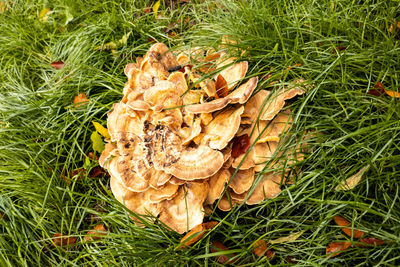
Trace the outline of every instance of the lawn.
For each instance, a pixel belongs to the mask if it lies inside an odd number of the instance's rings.
[[[289,0],[161,1],[157,11],[154,1],[98,1],[94,0],[12,1],[2,0],[0,7],[0,266],[120,266],[130,265],[159,266],[220,266],[219,254],[233,254],[234,265],[249,266],[323,265],[336,266],[398,266],[400,262],[400,103],[396,93],[400,90],[400,10],[399,1],[311,0],[299,1]],[[124,67],[146,52],[154,42],[163,42],[173,49],[185,49],[196,46],[218,48],[224,35],[235,41],[226,52],[234,54],[239,50],[246,50],[241,59],[249,62],[248,76],[260,76],[259,89],[266,89],[273,82],[278,86],[301,76],[314,86],[305,94],[288,102],[295,118],[286,143],[281,144],[283,150],[295,147],[304,133],[312,131],[314,136],[309,140],[310,154],[292,167],[302,171],[293,176],[293,184],[283,184],[281,195],[252,206],[240,205],[227,212],[215,210],[208,220],[219,222],[217,226],[189,248],[179,248],[181,236],[159,223],[147,223],[145,228],[136,226],[130,218],[133,214],[112,196],[107,175],[94,175],[99,168],[97,159],[87,156],[93,151],[91,135],[95,129],[92,121],[106,126],[107,113],[114,103],[121,100],[125,82]],[[347,235],[334,220],[335,215],[343,217],[366,236],[384,243],[361,246],[358,238]],[[271,242],[269,249],[275,253],[273,258],[253,254],[253,244],[259,240],[269,241],[299,233],[297,240]],[[341,183],[365,168],[359,183],[349,190],[334,190]],[[333,242],[350,242],[349,247],[334,257],[326,254],[326,249]],[[87,239],[88,231],[103,223],[108,234],[97,240]],[[215,240],[223,243],[229,251],[212,252],[212,244]],[[73,105],[74,98],[84,92],[89,100],[82,105]],[[62,245],[55,244],[57,233],[65,237]]]

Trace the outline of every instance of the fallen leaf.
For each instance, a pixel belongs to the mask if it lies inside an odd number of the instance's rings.
[[[160,6],[160,0],[159,0],[153,5],[152,9],[154,13],[155,18],[157,19],[158,10]]]
[[[390,34],[397,33],[397,35],[400,35],[400,21],[397,22],[397,23],[393,20],[390,26],[388,31],[389,31]],[[394,33],[395,28],[396,30]]]
[[[374,89],[370,89],[367,93],[375,96],[379,96],[378,97],[385,93],[384,88],[384,87],[381,82],[377,82],[375,86],[374,85]]]
[[[101,137],[95,130],[91,135],[90,139],[91,138],[93,150],[94,150],[100,153],[104,150],[105,146]]]
[[[329,257],[334,257],[338,255],[343,251],[350,247],[351,246],[351,242],[332,242],[327,246],[326,250],[326,254],[330,254]],[[334,254],[331,254],[332,253]]]
[[[357,243],[356,246],[359,247],[365,247],[377,245],[381,245],[385,244],[385,242],[379,239],[377,239],[373,237],[366,237],[359,240],[357,241],[361,243]]]
[[[123,35],[121,39],[119,41],[121,45],[123,45],[127,44],[127,41],[132,32],[131,31]]]
[[[232,144],[232,149],[231,156],[234,158],[236,158],[243,154],[247,152],[247,151],[250,146],[250,140],[248,134],[244,134],[244,135],[234,137],[232,141],[233,145]]]
[[[149,37],[147,41],[149,43],[155,43],[158,41],[152,37]]]
[[[110,139],[111,137],[109,133],[107,128],[103,127],[100,123],[93,121],[92,120],[93,125],[94,125],[97,132],[107,139]]]
[[[400,98],[400,93],[395,91],[391,91],[384,89],[386,90],[384,90],[386,94],[394,98]]]
[[[229,91],[228,92],[228,87],[227,83],[225,79],[222,75],[218,74],[216,81],[216,89],[217,95],[221,98],[226,97],[228,95]]]
[[[296,64],[292,65],[294,66],[290,66],[285,70],[290,70],[294,68],[302,66],[302,63],[298,63]]]
[[[40,11],[39,16],[39,20],[43,21],[41,22],[46,22],[48,20],[48,16],[51,12],[52,11],[48,8],[44,8]]]
[[[97,166],[93,168],[92,168],[88,175],[90,178],[94,178],[100,176],[102,176],[107,173],[104,170],[101,166]]]
[[[65,236],[60,233],[57,233],[53,236],[52,241],[52,246],[65,246],[74,244],[76,242],[76,238],[75,237]]]
[[[104,225],[105,224],[98,224],[100,225],[96,225],[90,232],[89,230],[87,234],[84,238],[85,241],[98,240],[102,238],[106,235],[107,235],[107,231]]]
[[[84,168],[79,168],[70,172],[66,175],[62,173],[61,176],[61,177],[68,185],[70,184],[72,179],[76,180],[80,180],[81,179],[85,176],[86,172]]]
[[[65,65],[63,61],[58,61],[50,63],[50,67],[51,66],[56,69],[62,69],[64,66]]]
[[[149,14],[151,11],[151,7],[146,7],[142,9],[144,13]]]
[[[77,107],[87,104],[89,100],[86,95],[85,93],[81,93],[76,96],[75,96],[73,101],[74,107]]]
[[[181,239],[179,247],[185,247],[190,245],[196,242],[202,238],[206,232],[207,231],[215,227],[218,223],[219,222],[213,221],[209,222],[208,222],[200,224],[196,226],[190,231]]]
[[[344,218],[340,216],[334,216],[333,218],[336,223],[340,226],[342,227],[343,232],[345,232],[348,236],[356,238],[361,238],[364,234],[364,232],[359,230],[357,230],[346,226],[350,226],[351,224],[349,221]]]
[[[99,159],[99,157],[98,156],[93,153],[95,152],[89,152],[88,155],[88,157],[96,161],[100,160]]]
[[[225,246],[225,245],[218,241],[213,241],[211,247],[210,246],[210,251],[213,253],[223,251],[227,251],[230,249]],[[236,261],[232,261],[231,258],[235,256],[234,254],[226,254],[222,255],[219,255],[217,261],[222,264],[232,264]]]
[[[6,12],[7,12],[10,7],[11,6],[7,3],[6,5],[4,2],[5,1],[0,1],[0,14],[2,14]]]
[[[337,53],[346,49],[346,47],[342,46],[338,46],[331,51],[332,54]]]
[[[275,253],[268,248],[268,244],[264,240],[260,239],[262,240],[259,240],[253,245],[254,249],[253,248],[253,253],[259,257],[264,256],[265,256],[269,259],[273,258],[275,254]]]
[[[363,175],[369,168],[370,166],[368,165],[364,167],[358,172],[347,179],[343,181],[338,185],[335,188],[336,191],[349,190],[353,189],[354,187],[358,185],[359,181],[360,182]]]
[[[298,260],[292,256],[287,256],[286,259],[287,262],[290,263],[294,264],[298,263]]]
[[[283,243],[293,242],[299,238],[305,231],[305,230],[299,232],[293,233],[285,237],[283,237],[268,241],[268,243],[272,244],[276,244]]]

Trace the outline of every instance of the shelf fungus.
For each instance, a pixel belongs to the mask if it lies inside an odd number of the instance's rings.
[[[247,78],[248,61],[238,62],[236,58],[228,57],[226,53],[211,49],[204,51],[199,48],[183,51],[176,57],[165,44],[158,43],[153,45],[143,57],[138,57],[135,63],[129,63],[123,71],[129,79],[123,90],[123,96],[120,102],[114,104],[108,115],[107,125],[110,137],[100,158],[100,164],[107,169],[111,177],[111,189],[116,199],[137,215],[143,215],[145,219],[163,224],[180,233],[189,231],[203,222],[206,208],[216,204],[223,211],[231,210],[232,205],[244,203],[253,205],[278,195],[280,191],[280,185],[285,182],[288,163],[279,165],[279,158],[285,157],[285,152],[279,150],[279,145],[287,140],[285,133],[290,129],[293,123],[290,110],[286,109],[282,111],[287,100],[306,92],[307,82],[301,79],[281,85],[270,91],[257,87],[259,79],[255,77]],[[297,159],[304,159],[301,149],[305,146],[300,146],[299,149],[289,150],[291,154],[286,157],[293,166]]]

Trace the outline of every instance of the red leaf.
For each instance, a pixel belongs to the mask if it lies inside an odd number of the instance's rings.
[[[213,241],[211,246],[210,251],[214,253],[214,252],[225,251],[229,250],[225,245],[218,241]],[[218,262],[222,264],[232,264],[236,261],[232,261],[230,260],[233,256],[234,258],[234,254],[224,254],[226,255],[222,255],[218,256]]]
[[[340,51],[342,51],[346,49],[346,47],[342,46],[338,46],[330,52],[333,54],[336,53]]]
[[[142,9],[145,14],[149,14],[151,11],[151,7],[146,7]]]
[[[243,134],[245,135],[237,136],[234,138],[233,139],[233,143],[231,155],[233,158],[237,158],[238,157],[242,154],[246,153],[248,149],[250,146],[250,140],[248,134]]]
[[[373,237],[367,237],[359,240],[358,242],[364,243],[366,244],[360,244],[360,243],[355,246],[362,247],[366,247],[376,245],[381,245],[385,244],[385,242],[379,239],[377,239]]]
[[[333,218],[338,225],[342,227],[343,232],[345,232],[349,237],[354,236],[354,238],[361,238],[364,234],[364,232],[350,227],[345,227],[351,225],[351,223],[344,218],[340,216],[334,216]]]
[[[217,77],[216,82],[216,89],[217,95],[221,98],[226,97],[228,94],[228,87],[227,83],[225,79],[222,75],[219,74]]]
[[[50,63],[51,66],[56,69],[62,69],[64,66],[64,62],[62,61],[58,61]]]
[[[327,246],[326,250],[326,254],[334,253],[330,255],[329,256],[329,257],[333,257],[338,255],[343,251],[350,247],[351,246],[351,242],[332,242]]]
[[[98,224],[100,225],[96,225],[90,232],[89,230],[87,234],[84,238],[85,241],[96,240],[98,240],[102,238],[102,236],[107,235],[107,230],[104,225],[105,224]]]
[[[64,246],[71,245],[75,243],[76,239],[75,237],[64,236],[60,233],[57,233],[53,236],[52,241],[52,246]]]

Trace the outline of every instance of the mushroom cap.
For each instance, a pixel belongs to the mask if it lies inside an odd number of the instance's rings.
[[[182,113],[179,108],[173,108],[175,109],[170,109],[159,112],[149,112],[150,116],[151,124],[156,125],[161,124],[169,127],[175,129],[179,129],[181,126],[183,122],[183,118]]]
[[[146,90],[143,96],[145,101],[154,107],[154,106],[163,104],[161,105],[165,108],[168,108],[180,106],[182,103],[180,96],[175,87],[175,83],[164,80],[159,80],[155,85],[151,87]]]
[[[216,99],[209,102],[198,104],[189,105],[185,106],[185,111],[188,112],[197,114],[200,113],[209,113],[220,110],[227,106],[232,100],[228,98],[218,98],[220,99]]]
[[[231,198],[231,200],[230,202],[226,194],[224,194],[221,199],[220,199],[218,204],[218,208],[223,211],[227,211],[231,210],[232,206],[237,203],[238,203],[237,201]]]
[[[165,70],[170,72],[177,69],[176,68],[180,65],[175,56],[170,52],[168,47],[163,43],[157,43],[150,47],[150,48],[146,55],[147,57],[152,58],[157,61],[163,66]]]
[[[255,153],[254,157],[254,161],[256,165],[255,167],[255,171],[258,172],[262,171],[267,163],[272,159],[276,151],[278,146],[278,142],[274,142],[270,141],[272,142],[260,143],[255,145],[253,149]],[[271,167],[270,165],[270,168],[272,168],[276,165],[273,162]]]
[[[186,79],[184,73],[180,72],[173,72],[175,73],[171,73],[168,78],[168,81],[174,83],[177,94],[177,95],[182,96],[187,90],[188,92],[188,87]]]
[[[151,105],[145,101],[141,100],[131,100],[133,101],[128,101],[126,104],[128,107],[134,110],[145,111],[149,110],[151,107]]]
[[[268,198],[273,198],[280,194],[281,191],[280,186],[281,178],[282,178],[281,174],[265,174],[256,186],[253,192],[248,199],[247,198],[246,204],[251,205],[257,204]]]
[[[121,132],[130,133],[137,135],[141,135],[143,128],[143,122],[141,118],[137,117],[132,117],[128,114],[126,109],[126,105],[122,103],[118,103],[113,105],[113,110],[108,113],[107,126],[109,132],[111,137],[111,142],[117,141],[119,137]]]
[[[278,114],[272,121],[268,121],[260,120],[255,124],[254,130],[250,138],[251,143],[264,143],[268,141],[274,141],[278,142],[280,139],[280,135],[287,131],[290,127],[292,123],[292,120],[290,115],[290,111],[285,111]]]
[[[224,162],[223,154],[207,146],[201,145],[195,148],[189,147],[182,151],[178,160],[174,163],[164,169],[164,171],[173,175],[180,179],[189,181],[197,179],[207,178],[215,174],[222,166]]]
[[[249,190],[252,185],[254,181],[254,169],[250,168],[252,169],[242,170],[238,170],[236,174],[234,176],[235,170],[236,169],[231,169],[230,172],[233,176],[234,175],[232,180],[230,181],[229,186],[235,193],[240,194],[241,194]]]
[[[240,86],[229,94],[228,94],[227,98],[233,99],[232,100],[231,104],[240,103],[238,104],[243,104],[247,102],[247,101],[250,97],[257,86],[258,82],[258,77],[252,77],[245,83]]]
[[[187,145],[196,137],[200,134],[202,129],[201,124],[201,119],[199,118],[195,118],[192,124],[189,129],[190,129],[190,135],[186,138],[183,141],[183,145]]]
[[[264,90],[260,90],[249,99],[244,106],[244,111],[242,115],[242,117],[247,119],[248,120],[250,124],[255,122],[256,121],[258,117],[260,112],[265,109],[264,104],[266,107],[267,103],[266,104],[267,100],[270,93],[270,91]]]
[[[201,123],[204,125],[208,125],[213,119],[213,117],[211,113],[201,113],[200,115]]]
[[[255,158],[255,153],[254,148],[249,151],[248,152],[246,156],[246,153],[242,154],[238,157],[233,159],[232,166],[234,168],[239,168],[239,170],[246,170],[255,167],[254,156]],[[243,163],[242,161],[243,159]]]
[[[132,156],[120,156],[111,159],[108,165],[108,170],[111,176],[118,180],[124,187],[133,192],[141,192],[145,191],[149,188],[149,184],[147,180],[144,180],[138,176],[134,170],[135,168],[134,163],[132,160]]]
[[[227,68],[226,68],[220,72],[220,75],[222,75],[226,81],[228,85],[229,90],[232,90],[236,85],[239,82],[244,78],[247,72],[248,68],[248,63],[247,61],[244,61],[237,63]]]
[[[214,118],[206,127],[205,131],[205,135],[202,142],[209,142],[209,146],[215,149],[222,150],[235,135],[239,128],[240,124],[241,117],[240,117],[244,110],[243,105],[241,107],[235,110],[230,109],[223,111],[214,117]]]
[[[105,148],[100,156],[99,161],[100,166],[106,168],[107,163],[106,165],[107,160],[111,158],[112,156],[116,156],[118,155],[118,151],[116,146],[114,145],[116,144],[111,143],[107,142],[109,143],[106,143]]]
[[[263,112],[261,116],[260,117],[261,120],[272,120],[275,116],[282,109],[284,105],[286,100],[290,99],[298,95],[302,95],[305,91],[305,88],[301,87],[302,86],[297,86],[298,82],[295,82],[295,84],[292,84],[286,87],[283,87],[282,89],[275,92],[273,94],[266,104]]]
[[[178,192],[179,185],[175,185],[170,183],[166,183],[165,185],[158,189],[151,188],[144,192],[144,198],[145,198],[151,203],[158,203],[164,200],[169,200],[176,196]]]
[[[204,215],[203,208],[203,203],[207,196],[209,188],[207,181],[202,183],[188,183],[179,187],[177,195],[172,200],[167,200],[163,203],[163,207],[160,213],[160,220],[172,229],[181,234],[190,230],[197,225],[203,222]]]
[[[183,105],[187,106],[200,103],[201,98],[203,97],[205,93],[201,90],[188,90],[183,96]],[[185,108],[185,112],[189,112],[187,111],[186,110],[186,106]]]
[[[164,170],[179,161],[181,157],[182,148],[182,144],[181,139],[178,134],[173,131],[170,127],[160,124],[149,129],[145,132],[144,139],[145,160],[147,165],[152,166],[157,170]]]
[[[207,204],[212,204],[219,198],[220,198],[224,190],[225,186],[225,185],[229,180],[231,176],[230,172],[226,169],[222,169],[217,172],[217,173],[210,177],[208,182],[209,184],[209,190],[206,201],[204,202]]]
[[[151,174],[150,178],[149,179],[149,183],[150,187],[157,190],[161,188],[171,179],[172,175],[166,173],[162,171],[160,171],[154,170]]]
[[[110,183],[111,191],[116,199],[123,204],[130,210],[135,213],[141,215],[149,215],[156,216],[160,213],[161,207],[161,203],[152,203],[145,199],[143,193],[138,193],[130,191],[126,188],[115,178],[111,176]]]

